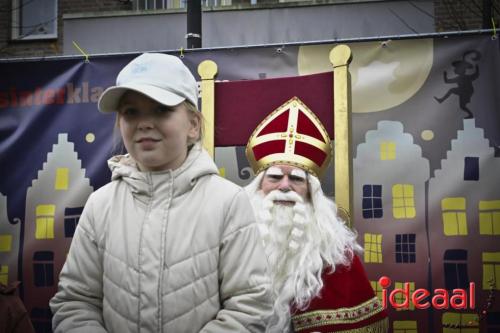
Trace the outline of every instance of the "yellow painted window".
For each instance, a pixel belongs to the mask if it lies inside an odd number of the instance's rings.
[[[480,333],[479,329],[478,318],[477,314],[471,313],[457,313],[447,312],[442,315],[443,333]]]
[[[36,208],[36,222],[35,239],[54,239],[54,225],[55,205],[38,205]]]
[[[500,235],[500,200],[495,200],[491,201],[479,201],[479,214],[480,234],[485,235]]]
[[[7,235],[3,234],[5,235],[0,235],[0,252],[7,252],[12,250],[12,235]]]
[[[396,184],[392,186],[393,206],[393,214],[394,218],[398,219],[402,219],[413,218],[416,216],[415,204],[414,199],[414,186],[411,184]]]
[[[0,283],[5,284],[3,285],[8,285],[8,273],[9,269],[8,265],[0,265]]]
[[[364,261],[367,263],[382,263],[382,234],[373,234],[365,233],[364,236],[365,247],[364,256]]]
[[[396,143],[392,141],[382,141],[380,144],[380,159],[383,160],[394,160],[396,157]]]
[[[402,304],[404,301],[404,295],[400,293],[397,293],[395,296],[396,301],[398,304]],[[395,284],[394,288],[403,289],[404,291],[404,282],[395,282]],[[415,290],[415,283],[413,282],[408,282],[410,286],[410,298],[411,296],[411,295]],[[415,309],[414,305],[411,301],[411,299],[409,301],[409,306],[408,310],[413,310]],[[403,311],[407,309],[405,309],[397,309],[397,311]]]
[[[417,326],[417,322],[415,321],[394,321],[393,324],[393,333],[418,333]]]
[[[495,290],[500,290],[500,252],[482,252],[483,268],[483,290],[489,290],[492,285]]]
[[[382,293],[383,289],[378,282],[379,281],[370,281],[370,283],[374,292],[379,299],[381,302],[382,300]]]
[[[443,223],[444,233],[447,236],[464,235],[468,234],[467,228],[466,207],[466,202],[465,198],[461,197],[451,197],[442,199],[441,203]]]
[[[55,190],[67,190],[69,185],[69,169],[67,168],[57,168],[56,171],[55,183],[54,186]]]

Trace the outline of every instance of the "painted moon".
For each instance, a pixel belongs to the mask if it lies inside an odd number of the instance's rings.
[[[353,59],[349,67],[351,75],[353,103],[352,108],[353,112],[360,113],[374,112],[386,110],[401,104],[408,100],[422,87],[430,72],[433,61],[433,39],[418,39],[416,40],[401,40],[381,42],[365,42],[348,44],[352,51]],[[336,44],[325,44],[323,45],[300,46],[298,56],[298,69],[299,75],[313,74],[332,70],[332,66],[329,60],[329,52]]]

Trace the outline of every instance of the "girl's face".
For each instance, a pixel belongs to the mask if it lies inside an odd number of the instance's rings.
[[[179,168],[186,158],[188,143],[193,143],[199,136],[200,125],[199,118],[189,112],[183,103],[173,107],[165,106],[146,96],[129,90],[121,99],[118,110],[118,124],[124,144],[128,152],[138,164],[141,171],[156,171]]]

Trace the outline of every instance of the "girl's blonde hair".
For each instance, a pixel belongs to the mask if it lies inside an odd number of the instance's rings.
[[[197,139],[193,142],[190,143],[193,144],[199,142],[203,139],[203,136],[205,131],[204,127],[205,125],[205,121],[202,113],[198,109],[197,107],[187,100],[186,100],[180,104],[184,104],[186,108],[191,115],[191,116],[196,117],[198,118],[200,127],[199,130],[199,135]]]

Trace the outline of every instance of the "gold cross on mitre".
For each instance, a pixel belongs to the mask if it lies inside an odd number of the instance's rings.
[[[246,149],[246,153],[255,174],[275,164],[287,164],[299,167],[317,176],[322,174],[330,161],[332,150],[328,133],[316,115],[297,97],[293,97],[268,115],[256,128],[250,138]]]

